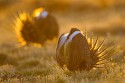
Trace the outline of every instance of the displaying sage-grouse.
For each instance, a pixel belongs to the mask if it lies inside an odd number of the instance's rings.
[[[93,38],[92,36],[89,40],[86,35],[87,34],[83,34],[80,30],[76,28],[72,28],[70,31],[70,33],[64,34],[61,35],[59,39],[56,51],[56,58],[59,65],[59,66],[63,68],[65,64],[65,66],[66,66],[68,70],[73,71],[92,70],[91,69],[95,67],[95,68],[99,68],[99,65],[103,64],[102,61],[105,60],[105,56],[112,52],[111,47],[109,51],[109,47],[111,46],[106,47],[102,50],[100,52],[100,47],[101,49],[104,42],[104,39],[98,46],[98,36],[97,39],[96,38],[95,43],[93,43]]]
[[[47,11],[42,8],[37,8],[39,9],[34,10],[32,14],[31,14],[25,12],[19,13],[18,18],[16,20],[16,24],[15,28],[17,35],[17,36],[19,40],[23,45],[30,44],[38,44],[43,45],[47,40],[51,40],[58,36],[59,30],[58,24],[54,16],[53,16]]]

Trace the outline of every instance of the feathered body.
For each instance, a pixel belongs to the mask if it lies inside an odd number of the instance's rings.
[[[41,29],[42,30],[38,30],[42,32],[39,33],[45,34],[46,38],[52,40],[50,39],[54,39],[53,38],[58,36],[59,30],[58,24],[54,16],[53,16],[48,12],[43,9],[39,10],[41,9],[38,9],[34,11],[33,16],[33,20],[35,21],[35,25]],[[35,15],[34,15],[36,11],[37,14]],[[39,12],[39,16],[38,13],[38,11]]]
[[[17,34],[19,38],[23,45],[24,44],[29,44],[34,43],[32,44],[36,43],[42,45],[48,40],[52,40],[54,38],[58,36],[59,30],[58,24],[55,18],[49,13],[43,9],[41,8],[34,10],[31,16],[30,14],[23,12],[25,13],[20,13],[16,21],[16,26],[15,28],[17,32]]]
[[[102,60],[104,54],[105,55],[106,55],[105,52],[102,56],[102,53],[106,51],[107,48],[106,48],[102,51],[100,51],[100,49],[104,41],[100,43],[100,44],[97,48],[98,37],[95,42],[94,44],[93,42],[93,38],[90,39],[90,42],[88,42],[88,40],[85,33],[85,36],[80,30],[76,28],[72,28],[70,32],[71,33],[63,34],[61,35],[59,39],[57,48],[56,52],[57,52],[56,56],[58,64],[63,68],[63,67],[65,64],[70,71],[75,71],[80,70],[78,71],[86,70],[90,70],[95,67],[97,67],[98,63]],[[109,53],[108,51],[107,53]]]

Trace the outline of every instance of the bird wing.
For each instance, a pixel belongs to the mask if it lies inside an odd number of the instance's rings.
[[[72,42],[71,40],[70,44],[69,59],[69,65],[68,66],[70,70],[74,70],[79,69],[79,67],[83,61],[84,59],[85,61],[89,58],[87,58],[90,54],[90,48],[86,38],[80,33],[78,34],[72,38]]]

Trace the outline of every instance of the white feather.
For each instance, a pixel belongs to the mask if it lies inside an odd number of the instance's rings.
[[[38,17],[38,19],[42,18],[46,18],[48,16],[48,12],[47,11],[43,11],[43,13],[42,11]]]
[[[69,34],[69,33],[65,34],[61,37],[61,38],[59,42],[58,48],[60,48],[65,42]]]
[[[73,37],[78,34],[82,32],[79,31],[76,31],[74,32],[70,35],[68,41],[67,38],[69,34],[69,33],[63,35],[60,40],[59,42],[58,49],[60,49],[60,48],[65,42],[64,48],[67,48],[67,45],[71,42]],[[67,40],[67,41],[66,42],[66,40]]]
[[[67,48],[69,44],[72,40],[73,37],[78,34],[82,32],[79,31],[76,31],[74,32],[70,35],[68,40],[65,42],[64,47],[64,54],[66,54]]]
[[[82,32],[79,31],[77,31],[73,32],[70,36],[69,38],[72,42],[72,38],[76,35]]]

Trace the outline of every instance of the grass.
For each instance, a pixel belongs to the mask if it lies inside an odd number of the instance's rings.
[[[91,32],[95,32],[95,36],[99,35],[100,39],[103,39],[106,35],[107,37],[105,45],[107,45],[107,42],[114,41],[113,45],[115,50],[118,52],[112,55],[114,56],[112,56],[106,59],[110,63],[103,64],[104,68],[101,68],[93,69],[90,71],[74,72],[74,73],[67,70],[67,69],[63,70],[59,67],[55,59],[55,55],[56,55],[55,51],[57,42],[57,40],[54,42],[46,42],[48,43],[44,47],[40,48],[31,46],[27,47],[18,47],[19,43],[15,40],[15,35],[12,30],[14,30],[9,26],[9,27],[5,25],[12,25],[11,24],[11,22],[8,23],[10,20],[8,13],[8,8],[4,10],[1,10],[0,19],[0,25],[1,23],[0,30],[0,81],[3,83],[16,83],[14,82],[21,83],[21,82],[28,83],[79,83],[124,83],[125,73],[125,43],[125,34],[119,34],[119,32],[113,27],[121,27],[123,28],[122,32],[125,33],[124,28],[125,30],[125,26],[124,22],[125,18],[124,13],[124,6],[122,11],[122,9],[118,9],[116,8],[115,10],[111,9],[95,12],[92,11],[88,12],[79,12],[73,13],[69,11],[65,12],[57,13],[54,11],[53,15],[56,17],[59,23],[60,29],[60,34],[68,32],[70,28],[75,27],[79,28],[84,31],[84,28],[87,27],[87,30]],[[15,5],[9,8],[13,10],[10,11],[10,14],[12,14],[19,9],[14,9]],[[97,28],[98,32],[97,33],[95,28]],[[106,32],[108,31],[109,33]]]
[[[0,61],[1,64],[0,69],[0,78],[1,82],[6,83],[13,83],[18,82],[16,83],[25,82],[32,83],[30,82],[45,83],[72,83],[70,82],[77,83],[84,83],[82,82],[89,83],[94,83],[92,82],[99,83],[121,83],[121,81],[124,81],[125,73],[124,69],[125,71],[124,57],[125,51],[124,46],[121,46],[124,44],[124,40],[120,39],[121,37],[108,36],[107,41],[115,40],[113,41],[115,41],[113,45],[114,45],[115,49],[116,49],[120,52],[114,54],[114,55],[106,60],[109,61],[109,63],[103,65],[104,67],[105,68],[93,69],[90,71],[75,72],[75,73],[68,71],[67,69],[63,70],[60,68],[56,62],[55,58],[55,54],[56,42],[50,43],[45,46],[46,47],[41,48],[33,47],[34,46],[24,47],[15,47],[7,48],[11,46],[6,44],[0,47],[1,51],[0,52],[0,59],[3,59],[1,60]],[[119,39],[120,41],[122,43],[119,43]],[[100,37],[103,38],[103,37],[104,36]]]

